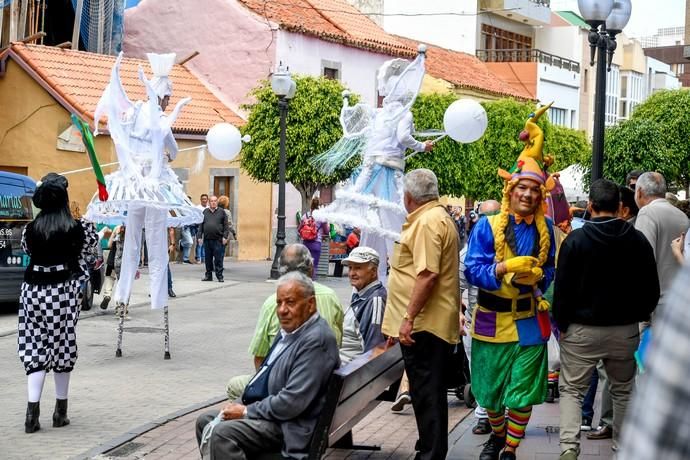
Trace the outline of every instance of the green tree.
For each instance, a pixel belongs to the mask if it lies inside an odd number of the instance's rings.
[[[323,175],[308,162],[311,157],[327,150],[342,136],[342,130],[339,120],[343,87],[338,81],[321,77],[293,76],[297,86],[295,97],[290,102],[287,119],[286,138],[286,181],[292,184],[301,194],[303,211],[307,210],[309,205],[308,200],[319,187],[333,185],[349,176],[357,162],[352,162],[329,176]],[[251,142],[243,146],[241,158],[241,167],[254,179],[260,182],[278,183],[279,179],[279,163],[280,117],[277,97],[273,92],[268,81],[264,81],[250,93],[257,102],[242,107],[250,111],[248,122],[242,129],[242,134],[250,134],[252,138]],[[355,95],[350,97],[351,104],[355,104],[359,98]]]
[[[663,143],[668,149],[666,153],[670,156],[670,160],[676,164],[677,170],[668,172],[674,175],[665,175],[668,182],[674,182],[686,189],[690,186],[690,109],[690,91],[686,89],[660,91],[655,93],[636,108],[632,114],[631,121],[647,120],[658,123],[658,136],[663,138]],[[659,153],[648,150],[651,145],[635,148],[641,151],[640,155],[649,155],[657,157]],[[650,170],[656,170],[662,172],[658,167],[651,167]],[[636,169],[645,169],[639,165]]]
[[[554,164],[548,169],[551,171],[559,171],[577,163],[582,164],[591,160],[591,147],[584,131],[576,130],[552,124],[549,137],[546,139],[545,152],[554,156]]]
[[[681,165],[676,153],[669,146],[667,142],[668,137],[661,134],[666,132],[660,123],[652,119],[647,118],[633,117],[631,119],[606,129],[604,149],[605,153],[604,162],[604,177],[621,184],[625,183],[626,174],[633,169],[639,169],[645,171],[657,171],[661,173],[670,181],[675,181],[679,179]]]
[[[473,144],[460,144],[448,138],[439,141],[431,154],[418,154],[408,162],[407,169],[423,167],[431,169],[438,175],[440,193],[456,196],[464,195],[475,200],[499,199],[502,193],[503,182],[496,173],[499,168],[507,169],[511,167],[524,147],[518,136],[523,129],[526,121],[535,108],[534,104],[518,102],[512,99],[502,99],[496,101],[481,103],[487,112],[488,126],[484,136]],[[545,135],[544,153],[553,153],[556,162],[550,171],[558,171],[588,155],[589,146],[584,133],[552,125],[548,120],[548,116],[543,116],[538,123]],[[447,107],[456,99],[455,95],[422,94],[418,97],[413,110],[417,130],[443,128],[443,115]]]

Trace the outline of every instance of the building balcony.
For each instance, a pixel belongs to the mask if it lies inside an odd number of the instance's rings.
[[[574,72],[579,73],[581,65],[580,63],[569,59],[558,56],[536,49],[478,49],[476,52],[477,57],[483,62],[496,63],[535,62]]]
[[[479,0],[479,10],[490,12],[497,15],[502,16],[510,20],[535,26],[542,25],[549,25],[551,16],[550,0]]]

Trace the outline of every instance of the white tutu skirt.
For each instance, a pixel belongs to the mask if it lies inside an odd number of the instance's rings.
[[[363,235],[373,236],[392,241],[398,240],[407,215],[403,202],[403,188],[402,183],[403,173],[399,170],[375,163],[370,163],[362,166],[361,170],[354,173],[351,179],[351,185],[338,192],[336,200],[328,206],[314,211],[315,220],[336,223],[346,226],[359,228]]]
[[[148,207],[154,207],[168,210],[166,227],[178,227],[200,223],[204,220],[202,210],[196,208],[184,191],[176,175],[169,166],[165,165],[158,180],[142,176],[138,174],[126,174],[122,169],[106,176],[106,186],[109,196],[108,201],[100,201],[97,192],[93,197],[88,207],[86,218],[94,222],[112,225],[125,224],[128,207],[133,204]]]

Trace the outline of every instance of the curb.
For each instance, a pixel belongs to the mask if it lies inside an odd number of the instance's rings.
[[[201,294],[237,285],[241,283],[240,281],[234,281],[230,280],[225,282],[223,286],[215,286],[179,294],[175,298],[185,298],[194,295]],[[101,310],[97,305],[93,305],[90,311],[80,313],[79,317],[79,321],[90,318],[112,314],[112,309]],[[10,330],[0,331],[0,338],[1,338],[17,334],[16,327]],[[128,305],[130,309],[134,309],[150,305],[149,302],[139,302]]]
[[[197,403],[152,421],[139,426],[125,433],[95,447],[83,453],[70,458],[70,460],[86,460],[91,459],[96,456],[104,454],[117,448],[144,434],[178,418],[201,409],[217,404],[227,399],[227,395],[222,395],[210,399],[203,402]]]

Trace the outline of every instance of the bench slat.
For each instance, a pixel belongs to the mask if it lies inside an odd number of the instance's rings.
[[[377,397],[383,393],[387,387],[395,383],[401,378],[403,371],[403,366],[401,362],[399,365],[389,368],[386,373],[382,374],[374,381],[361,388],[357,392],[352,394],[345,400],[341,398],[331,421],[329,437],[331,442],[335,441],[333,433],[337,431],[341,431],[341,427],[358,414],[366,409],[370,402],[375,401],[378,405]]]
[[[383,352],[379,351],[381,349],[375,349],[370,352],[371,354],[378,352],[373,358],[371,357],[363,364],[353,370],[350,369],[350,365],[360,363],[360,361],[350,363],[346,367],[336,370],[333,374],[343,377],[344,383],[340,395],[340,401],[347,399],[354,393],[371,381],[374,381],[393,367],[399,366],[403,366],[403,360],[399,343]],[[368,357],[364,355],[362,358]]]

